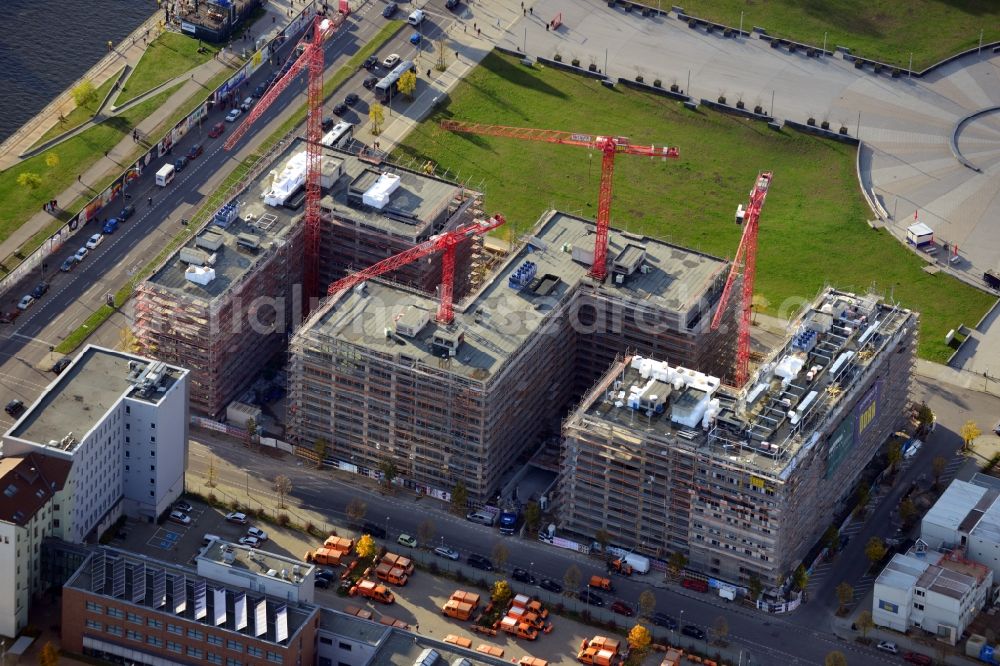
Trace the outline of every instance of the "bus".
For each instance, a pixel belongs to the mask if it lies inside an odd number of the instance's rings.
[[[376,99],[381,103],[387,103],[391,101],[392,96],[396,93],[399,79],[403,74],[409,71],[416,71],[416,67],[413,61],[407,60],[403,60],[388,74],[377,83],[374,89]]]
[[[353,137],[353,124],[345,121],[340,121],[329,132],[324,135],[321,141],[322,145],[329,147],[339,148],[343,148],[350,142]]]

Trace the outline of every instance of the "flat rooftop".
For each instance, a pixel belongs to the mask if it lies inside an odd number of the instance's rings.
[[[154,404],[159,400],[159,393],[145,394],[139,392],[136,379],[143,369],[160,368],[161,385],[167,389],[183,376],[185,370],[126,353],[88,345],[45,391],[5,435],[42,446],[49,446],[52,441],[60,442],[72,432],[75,442],[67,445],[58,444],[54,447],[70,452],[119,400],[126,397],[148,401]]]
[[[456,664],[464,658],[470,664],[480,664],[492,666],[510,665],[510,661],[459,647],[442,641],[429,640],[422,636],[414,640],[415,634],[398,629],[393,629],[379,646],[373,658],[368,662],[369,666],[414,666],[425,650],[431,649],[437,652],[439,658],[433,662],[436,666]],[[486,641],[474,641],[474,646]],[[528,649],[519,645],[518,648]],[[515,652],[521,652],[515,648]]]
[[[322,607],[320,617],[320,630],[330,632],[342,637],[346,638],[375,647],[393,629],[378,622],[361,618],[338,610]]]
[[[617,369],[613,384],[591,393],[584,415],[642,435],[666,440],[772,476],[783,476],[791,471],[791,463],[802,446],[815,444],[816,432],[826,424],[822,417],[845,400],[858,398],[850,390],[856,376],[886,352],[893,336],[912,313],[881,303],[871,297],[861,297],[829,289],[803,311],[784,343],[773,350],[741,389],[715,384],[719,381],[690,369],[672,367],[654,360],[633,359]],[[694,379],[677,386],[678,374]]]
[[[264,601],[266,630],[258,639],[278,645],[287,646],[300,630],[320,609],[315,606],[230,587],[200,576],[190,569],[107,547],[96,548],[64,585],[68,588],[82,590],[100,597],[117,600],[156,610],[164,617],[173,616],[246,637],[254,636],[257,605]],[[287,638],[278,641],[278,627],[285,622]],[[245,627],[237,630],[237,621],[241,615],[248,621]],[[224,609],[226,618],[221,622],[215,621]],[[196,618],[198,608],[204,608],[204,617]],[[223,600],[226,606],[216,608],[217,600]],[[286,609],[283,622],[279,611],[282,607]]]
[[[448,217],[445,213],[452,202],[463,190],[458,185],[388,163],[375,164],[359,159],[357,155],[336,149],[329,149],[343,160],[343,175],[322,199],[321,205],[324,210],[333,212],[337,217],[351,219],[363,227],[407,238],[423,239],[437,232]],[[381,210],[362,204],[361,195],[372,186],[383,172],[399,176],[399,185],[390,195],[387,203]]]
[[[309,563],[258,549],[217,539],[210,543],[195,560],[203,560],[246,571],[263,577],[279,578],[284,570],[288,575],[287,583],[301,582],[315,567]],[[295,581],[292,577],[298,577],[301,581]]]
[[[548,318],[548,313],[583,282],[593,282],[587,276],[591,262],[574,259],[574,250],[592,253],[594,222],[554,211],[541,218],[533,236],[496,271],[479,291],[455,307],[455,320],[448,328],[434,322],[438,301],[403,287],[375,280],[328,300],[307,325],[320,337],[331,336],[345,342],[438,366],[438,359],[430,346],[434,337],[465,336],[451,362],[451,372],[481,379],[495,373]],[[629,246],[645,247],[644,265],[620,283],[610,276],[600,288],[621,299],[648,303],[686,317],[715,283],[726,278],[729,262],[657,240],[610,230],[608,259],[635,252]],[[534,264],[532,285],[517,290],[510,285],[528,261]],[[399,335],[399,323],[411,325],[429,319],[416,336]],[[386,329],[398,331],[388,338]]]

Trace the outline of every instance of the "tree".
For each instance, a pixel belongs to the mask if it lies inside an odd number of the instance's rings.
[[[655,609],[656,605],[656,596],[651,590],[645,589],[640,595],[638,600],[639,608],[641,615],[647,617],[651,615]]]
[[[866,638],[869,631],[874,628],[874,623],[871,611],[865,610],[859,614],[855,622],[858,629],[862,634],[862,638]]]
[[[215,487],[216,483],[216,471],[214,463],[214,455],[209,460],[209,464],[208,475],[206,483],[207,487]]]
[[[435,67],[438,71],[445,71],[447,68],[446,55],[446,51],[444,43],[442,40],[437,40],[436,45],[438,57]]]
[[[836,589],[836,593],[839,604],[838,614],[842,614],[846,609],[847,605],[853,600],[854,592],[853,587],[846,581],[839,584]]]
[[[46,642],[41,651],[39,657],[39,662],[40,666],[56,666],[59,661],[59,654],[58,649],[53,642]]]
[[[387,487],[391,487],[393,481],[397,474],[397,469],[395,464],[391,459],[385,458],[379,462],[379,468],[383,475],[384,482]]]
[[[834,651],[827,654],[824,661],[824,666],[847,666],[848,663],[844,654],[839,651]]]
[[[933,411],[925,404],[923,403],[918,407],[916,416],[919,429],[925,429],[930,427],[934,421],[934,416]]]
[[[248,440],[248,444],[256,444],[258,440],[258,425],[256,421],[253,417],[249,417],[245,426]]]
[[[895,439],[890,442],[887,453],[887,460],[890,471],[894,473],[899,463],[902,459],[902,444],[899,440]]]
[[[865,555],[869,559],[871,566],[881,561],[885,557],[887,550],[886,545],[882,539],[876,536],[872,536],[866,545],[865,550]]]
[[[130,353],[137,354],[141,353],[141,346],[138,338],[130,327],[126,326],[120,329],[119,336],[119,349]]]
[[[631,649],[639,652],[643,652],[652,644],[652,637],[650,631],[644,626],[640,624],[636,624],[629,632],[627,640]]]
[[[352,524],[358,524],[364,519],[367,510],[367,506],[365,502],[357,498],[352,498],[345,507],[345,512],[347,516]]]
[[[502,542],[497,542],[492,549],[492,555],[495,566],[500,571],[502,571],[509,557],[509,551],[506,545]]]
[[[528,528],[529,532],[534,533],[538,531],[542,516],[540,506],[537,502],[532,501],[526,505],[524,513],[525,523]]]
[[[770,305],[770,301],[763,294],[756,294],[752,297],[751,304],[753,311],[753,322],[756,323],[756,314],[761,310],[766,310]]]
[[[381,132],[385,117],[384,108],[380,103],[375,102],[370,105],[369,112],[369,118],[372,124],[372,134],[377,137]]]
[[[498,606],[504,606],[513,596],[512,590],[509,584],[506,580],[498,580],[493,583],[491,597],[492,601]]]
[[[606,553],[606,550],[611,538],[610,534],[604,529],[600,529],[595,532],[594,539],[595,542],[600,545],[602,553]]]
[[[19,186],[34,190],[41,186],[42,180],[38,174],[33,172],[24,172],[17,176],[16,181]]]
[[[52,151],[47,154],[45,160],[46,165],[50,168],[55,168],[59,166],[60,162],[60,158],[57,152]]]
[[[908,497],[899,503],[899,513],[902,520],[905,525],[909,525],[918,514],[918,510],[914,502]]]
[[[831,552],[839,549],[840,543],[840,536],[839,531],[836,526],[830,525],[824,534],[823,538],[823,542],[826,548],[828,548]]]
[[[71,94],[77,107],[85,107],[96,101],[97,95],[97,90],[91,81],[85,80],[72,89]]]
[[[566,594],[570,594],[579,588],[581,581],[582,575],[579,569],[576,565],[570,565],[564,574],[563,581]]]
[[[417,534],[420,543],[426,544],[430,544],[434,537],[436,530],[434,522],[430,519],[426,519],[418,525]]]
[[[417,78],[414,71],[410,70],[401,75],[397,83],[397,88],[400,93],[405,95],[409,98],[412,99],[417,83]]]
[[[711,631],[714,636],[714,640],[719,643],[724,643],[729,631],[728,622],[724,616],[720,615],[715,618],[711,627]]]
[[[856,493],[856,505],[854,511],[855,515],[859,516],[864,513],[865,510],[870,499],[870,489],[867,484],[863,483],[858,486]]]
[[[762,582],[756,574],[752,574],[748,581],[748,588],[751,600],[757,601],[763,592],[764,587]]]
[[[364,534],[357,540],[356,549],[359,557],[366,559],[373,558],[378,548],[372,536],[368,534]]]
[[[670,556],[668,560],[668,564],[671,574],[675,576],[679,576],[681,572],[687,565],[688,559],[681,551],[674,551]]]
[[[973,444],[975,439],[979,437],[982,433],[975,421],[970,419],[966,421],[960,430],[960,435],[963,440],[963,450],[968,450]]]
[[[317,457],[317,468],[321,469],[324,467],[326,455],[329,448],[329,445],[327,440],[323,438],[318,438],[314,441],[313,450]]]
[[[809,575],[804,565],[805,564],[800,564],[796,569],[793,575],[793,584],[796,589],[800,591],[804,591],[808,583]]]
[[[285,498],[292,490],[292,481],[287,475],[279,475],[274,479],[273,486],[274,490],[279,496],[280,508],[285,508]]]
[[[468,491],[465,485],[462,481],[458,481],[453,488],[451,494],[451,501],[453,510],[457,513],[463,514],[468,507]]]
[[[939,485],[940,479],[945,469],[947,462],[945,458],[937,455],[932,462],[932,471],[934,479],[934,484],[935,488]]]

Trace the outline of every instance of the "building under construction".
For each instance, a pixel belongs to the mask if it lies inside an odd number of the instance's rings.
[[[261,174],[203,230],[137,289],[135,333],[144,354],[191,369],[191,409],[209,415],[217,415],[247,386],[261,367],[287,344],[288,333],[302,318],[301,288],[304,245],[302,215],[306,169],[304,143],[296,140],[274,160],[272,169]],[[392,254],[472,216],[477,196],[458,186],[425,175],[367,161],[340,150],[325,147],[323,161],[324,208],[334,217],[324,221],[321,252],[322,279],[330,281],[343,276],[350,266],[361,266]],[[441,269],[425,261],[393,276],[421,288],[436,284]],[[473,252],[478,246],[468,243],[458,248],[457,263],[466,277],[475,269]],[[457,282],[456,291],[468,290],[468,279]]]
[[[601,284],[588,277],[594,247],[593,222],[553,211],[541,218],[532,236],[464,302],[457,305],[451,326],[433,321],[437,303],[423,293],[377,278],[329,299],[295,335],[289,349],[290,432],[299,443],[308,446],[321,437],[330,444],[329,454],[342,469],[375,475],[384,459],[395,463],[398,478],[410,487],[444,498],[458,481],[464,483],[473,502],[484,502],[498,489],[501,474],[544,435],[558,433],[560,421],[569,405],[604,372],[615,356],[629,349],[720,373],[732,367],[735,330],[732,316],[715,332],[707,325],[727,277],[728,262],[652,239],[611,230],[609,248],[611,275]]]
[[[692,568],[713,577],[746,584],[752,576],[773,585],[794,569],[833,519],[852,499],[861,473],[905,417],[915,353],[918,315],[868,296],[861,297],[828,289],[797,319],[786,342],[771,352],[742,388],[725,387],[709,370],[637,356],[620,360],[597,383],[563,425],[563,464],[558,486],[559,523],[567,531],[592,538],[596,530],[606,529],[615,543],[662,557],[677,550],[687,556]]]

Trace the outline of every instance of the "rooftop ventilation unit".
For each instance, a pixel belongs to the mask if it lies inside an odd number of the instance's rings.
[[[363,193],[362,200],[364,204],[378,210],[383,209],[388,203],[392,194],[400,186],[400,178],[397,174],[389,173],[382,173],[373,186]]]
[[[255,252],[260,249],[260,240],[255,236],[248,233],[240,233],[237,237],[237,246]]]

